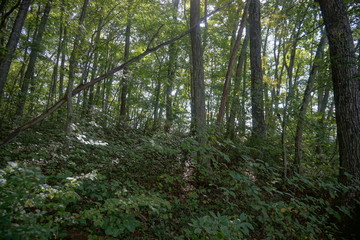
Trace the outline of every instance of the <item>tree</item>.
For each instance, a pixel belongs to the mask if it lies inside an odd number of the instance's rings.
[[[26,72],[25,73],[24,80],[22,84],[17,106],[16,115],[19,117],[21,117],[23,113],[25,104],[27,97],[28,91],[30,84],[31,81],[33,81],[35,66],[36,61],[39,54],[43,36],[43,34],[45,30],[46,24],[49,17],[50,9],[51,11],[52,0],[49,0],[45,6],[42,18],[39,26],[35,36],[33,40],[32,45],[31,52],[29,57],[29,61]]]
[[[82,26],[86,15],[86,11],[89,1],[90,0],[84,0],[81,12],[78,23],[79,25],[77,31],[76,36],[74,40],[73,47],[69,62],[69,77],[67,91],[66,96],[67,94],[67,112],[66,131],[66,135],[68,136],[70,135],[72,131],[72,127],[71,127],[73,115],[72,98],[73,86],[75,78],[75,69],[77,65],[77,60],[79,52],[81,37],[83,30],[83,26]],[[70,143],[70,139],[69,137],[66,146],[66,150],[68,151]]]
[[[128,68],[124,68],[123,73],[124,76],[123,76],[121,84],[122,88],[121,89],[121,94],[120,113],[120,118],[123,120],[125,120],[126,116],[126,103],[128,91],[128,87],[127,78],[126,74],[128,73]],[[125,41],[124,58],[124,62],[125,62],[129,59],[130,47],[130,42],[131,26],[131,22],[130,17],[128,17],[128,21],[126,26],[125,35]]]
[[[239,112],[241,105],[241,110],[242,110],[240,118],[243,119],[239,122],[241,133],[245,133],[245,114],[244,112],[245,108],[244,104],[245,100],[246,86],[246,78],[242,76],[246,73],[246,59],[247,51],[249,43],[249,34],[247,33],[244,39],[241,50],[239,55],[234,82],[233,97],[231,102],[231,106],[229,119],[227,123],[227,134],[232,140],[235,135],[235,120],[236,116]],[[241,78],[243,81],[241,96],[242,101],[240,104],[240,92]],[[247,31],[248,33],[248,26]]]
[[[198,21],[188,29],[180,34],[153,47],[148,46],[146,50],[140,53],[126,62],[113,68],[109,70],[105,73],[95,78],[88,82],[81,84],[74,88],[70,94],[69,93],[61,98],[55,103],[43,112],[36,117],[29,121],[25,123],[12,132],[8,137],[4,139],[0,145],[4,145],[8,143],[24,131],[45,119],[69,100],[68,95],[74,96],[105,79],[122,70],[131,64],[136,62],[140,60],[163,47],[168,45],[183,38],[192,32],[196,28],[199,26],[200,20]],[[222,10],[233,2],[229,2],[224,5],[209,13],[207,17],[209,17]]]
[[[217,125],[220,125],[223,120],[224,115],[227,102],[227,100],[229,93],[229,89],[231,81],[231,77],[233,72],[233,67],[235,63],[236,57],[238,53],[241,41],[241,38],[243,34],[243,30],[245,26],[246,21],[248,12],[249,0],[247,0],[245,4],[245,5],[242,18],[240,24],[236,38],[233,48],[231,52],[226,74],[221,101],[219,110],[217,118]]]
[[[320,62],[324,56],[324,49],[326,41],[325,36],[322,36],[316,52],[315,58],[310,72],[303,98],[300,109],[296,128],[295,143],[295,160],[294,160],[296,172],[299,173],[301,172],[301,167],[303,147],[302,146],[304,122],[305,122],[305,117],[309,104],[311,100],[311,94],[313,90],[314,84],[318,76]]]
[[[353,175],[355,179],[360,180],[360,78],[358,66],[358,60],[355,53],[355,48],[345,4],[343,0],[318,0],[324,21],[329,43],[333,86],[334,90],[337,130],[339,147],[340,163],[340,179],[344,184],[349,184],[345,172]]]
[[[0,98],[2,97],[5,84],[6,83],[8,74],[15,50],[19,40],[22,28],[24,24],[31,0],[22,0],[22,1],[19,8],[12,31],[6,46],[6,51],[5,53],[0,55]]]
[[[200,24],[200,0],[191,0],[190,5],[190,27],[194,27],[190,34],[191,42],[192,75],[191,78],[192,83],[192,87],[193,97],[192,102],[194,113],[192,120],[195,134],[201,141],[204,139],[204,135],[206,131],[205,96],[204,76],[203,57],[203,52],[201,35]]]
[[[250,37],[250,53],[251,75],[251,93],[252,115],[252,127],[253,133],[255,137],[265,137],[266,131],[264,112],[263,87],[262,59],[261,56],[261,37],[260,14],[260,0],[251,0],[249,8]]]
[[[169,58],[168,62],[167,79],[165,96],[166,106],[166,123],[164,128],[165,132],[169,132],[173,123],[174,116],[173,111],[173,99],[172,94],[174,82],[176,76],[177,64],[177,58],[178,50],[176,44],[177,43],[171,43],[168,48],[168,54]],[[174,13],[172,17],[174,21],[176,21],[179,2],[179,0],[173,0],[172,2],[174,10]]]

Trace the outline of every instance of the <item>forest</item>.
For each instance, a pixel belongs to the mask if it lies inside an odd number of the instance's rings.
[[[257,240],[294,239],[360,239],[360,4],[354,0],[72,0],[0,0],[0,239],[84,239],[95,240],[128,239]]]

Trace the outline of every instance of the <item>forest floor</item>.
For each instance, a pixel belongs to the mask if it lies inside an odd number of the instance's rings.
[[[185,134],[147,133],[125,127],[103,127],[93,121],[75,125],[69,152],[64,151],[65,139],[62,126],[47,121],[20,136],[11,143],[0,148],[0,233],[1,239],[207,239],[359,239],[359,202],[347,204],[345,200],[347,192],[355,190],[337,182],[335,171],[320,167],[313,171],[309,170],[300,175],[294,174],[290,178],[283,179],[280,156],[281,149],[270,141],[264,145],[252,146],[243,141],[211,138],[207,145],[201,145]],[[211,170],[199,165],[199,157],[211,162]],[[10,131],[1,131],[2,139]]]

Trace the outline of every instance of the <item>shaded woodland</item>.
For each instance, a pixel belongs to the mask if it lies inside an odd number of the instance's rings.
[[[0,239],[293,239],[360,239],[360,82],[359,68],[360,50],[360,4],[353,0],[231,0],[0,0]]]

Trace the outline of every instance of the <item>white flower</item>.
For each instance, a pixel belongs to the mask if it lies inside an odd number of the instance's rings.
[[[15,162],[8,162],[8,163],[11,167],[15,168],[19,165]]]
[[[0,185],[1,187],[5,185],[6,185],[7,180],[6,179],[2,179],[1,177],[0,181]]]

